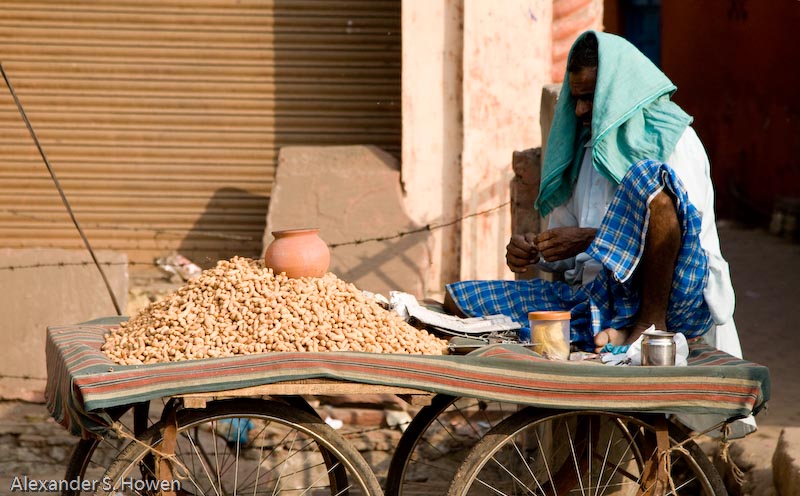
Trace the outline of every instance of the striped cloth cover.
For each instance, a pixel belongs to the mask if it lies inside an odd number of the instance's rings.
[[[431,356],[350,352],[305,353],[297,352],[256,354],[225,358],[133,366],[120,366],[110,361],[100,350],[106,332],[124,318],[113,317],[75,325],[48,328],[46,351],[48,376],[46,393],[47,405],[52,416],[75,435],[103,434],[110,421],[109,411],[122,406],[183,393],[213,392],[301,379],[327,378],[358,383],[416,388],[423,391],[559,409],[611,410],[621,412],[708,413],[728,418],[745,416],[761,409],[769,397],[769,373],[766,367],[738,359],[707,346],[696,345],[691,350],[688,367],[615,367],[586,362],[561,362],[549,361],[522,347],[513,345],[493,345],[464,356]]]

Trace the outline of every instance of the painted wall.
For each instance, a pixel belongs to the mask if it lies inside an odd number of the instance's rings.
[[[604,5],[602,0],[553,0],[553,19],[552,36],[553,44],[552,55],[551,78],[552,82],[562,82],[570,49],[578,35],[589,29],[601,29],[604,12]]]
[[[446,224],[460,215],[462,130],[462,94],[461,90],[463,23],[463,8],[461,0],[430,0],[424,2],[402,1],[402,103],[403,107],[402,166],[401,178],[406,196],[406,213],[419,224]],[[428,241],[431,263],[424,282],[426,293],[435,295],[443,290],[444,284],[458,279],[458,248],[460,241],[460,230],[458,224],[432,231]]]
[[[420,224],[440,224],[462,217],[463,221],[450,228],[435,230],[431,241],[432,261],[427,280],[428,294],[440,297],[444,284],[458,280],[472,279],[513,278],[505,263],[505,248],[510,236],[509,182],[513,176],[511,164],[512,152],[541,146],[540,105],[543,86],[552,82],[553,60],[565,50],[553,42],[571,45],[565,33],[600,27],[603,0],[503,0],[432,0],[427,2],[404,1],[402,10],[403,48],[403,127],[402,176],[408,213]],[[556,31],[553,21],[555,10],[561,23]]]
[[[791,34],[800,24],[800,1],[771,2],[715,0],[700,2],[662,2],[662,67],[679,88],[674,100],[695,118],[694,126],[709,152],[717,196],[718,217],[733,217],[743,220],[762,220],[771,210],[776,195],[800,197],[800,101],[797,97],[800,80],[797,49],[798,45]]]
[[[465,3],[464,22],[464,79],[463,83],[464,139],[462,162],[462,216],[498,207],[509,201],[509,182],[513,175],[511,164],[513,151],[539,146],[541,142],[539,119],[539,111],[542,86],[549,82],[551,57],[552,0],[527,1],[511,0],[500,2],[489,0],[472,0]],[[505,247],[510,237],[510,207],[505,205],[490,213],[465,219],[462,225],[461,264],[460,279],[510,278],[511,274],[504,263]]]

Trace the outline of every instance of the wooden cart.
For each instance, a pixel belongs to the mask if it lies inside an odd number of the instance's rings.
[[[721,420],[717,428],[762,409],[770,393],[767,367],[740,360],[705,346],[692,346],[688,367],[614,367],[597,364],[547,361],[519,345],[491,345],[467,356],[417,356],[344,352],[322,353],[274,353],[143,366],[116,366],[99,351],[105,331],[119,323],[118,318],[48,329],[48,406],[55,419],[80,437],[64,479],[83,481],[65,490],[64,494],[291,494],[441,494],[449,490],[451,495],[504,494],[726,494],[720,477],[676,416],[687,414],[710,414]],[[311,395],[394,393],[412,403],[425,405],[408,425],[396,448],[383,485],[368,464],[346,437],[326,424],[306,400]],[[97,463],[103,467],[103,476],[89,476]]]

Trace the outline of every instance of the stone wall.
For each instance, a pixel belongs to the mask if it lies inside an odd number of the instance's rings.
[[[86,250],[73,250],[32,248],[28,249],[1,249],[0,253],[3,269],[0,274],[0,313],[3,317],[0,327],[0,350],[4,351],[0,367],[0,399],[22,399],[28,401],[42,401],[46,374],[45,353],[46,331],[48,326],[67,325],[116,314],[116,310],[100,273]],[[96,253],[121,308],[125,308],[128,289],[127,258],[124,253],[104,250]]]

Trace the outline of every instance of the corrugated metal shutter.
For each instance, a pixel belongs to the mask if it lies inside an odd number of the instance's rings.
[[[289,145],[375,144],[398,156],[401,136],[400,107],[400,1],[254,0],[75,1],[5,0],[0,4],[0,58],[76,213],[94,247],[126,251],[131,261],[146,266],[157,256],[176,249],[203,266],[236,254],[255,256],[259,251],[279,147]],[[0,92],[0,247],[83,247],[65,212],[57,192],[5,87]]]

